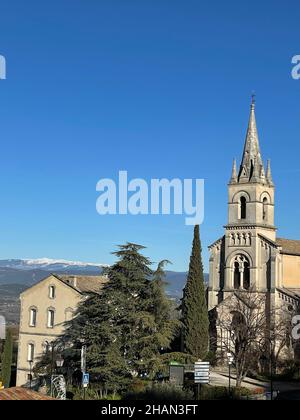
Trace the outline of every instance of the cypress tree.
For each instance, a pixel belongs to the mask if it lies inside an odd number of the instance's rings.
[[[13,345],[12,334],[10,330],[8,330],[5,342],[4,348],[1,359],[1,379],[3,384],[5,388],[9,387],[11,378],[11,369],[12,361]]]
[[[187,282],[183,292],[182,306],[183,340],[183,351],[197,358],[202,359],[205,357],[208,351],[209,335],[209,325],[208,312],[205,291],[203,269],[201,251],[202,253],[199,230],[199,225],[194,226],[194,236],[191,257],[190,256],[189,270],[187,278]]]

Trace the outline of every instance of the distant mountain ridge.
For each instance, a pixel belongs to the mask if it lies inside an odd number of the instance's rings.
[[[108,264],[102,264],[88,263],[76,261],[58,260],[44,258],[40,259],[10,259],[0,260],[0,285],[20,284],[29,287],[46,277],[49,273],[81,275],[98,275],[102,273],[103,269],[109,266]],[[173,297],[180,298],[186,281],[187,272],[166,271],[166,279],[167,283],[166,290],[167,294]],[[205,282],[209,276],[205,273]]]
[[[97,264],[44,258],[42,259],[12,259],[0,260],[0,315],[5,315],[6,319],[9,324],[17,324],[19,320],[20,303],[19,296],[24,290],[46,277],[51,273],[81,275],[98,275],[102,273],[103,269],[109,265],[105,264]],[[187,272],[182,272],[166,271],[166,292],[169,297],[177,302],[182,296],[182,291],[186,282]],[[205,281],[208,282],[208,275],[205,273]]]
[[[19,269],[24,270],[30,270],[39,269],[48,271],[52,272],[57,270],[61,271],[73,269],[72,270],[98,270],[108,266],[107,264],[85,263],[85,262],[62,260],[64,259],[56,259],[42,258],[40,259],[12,259],[0,260],[0,267],[7,268]]]

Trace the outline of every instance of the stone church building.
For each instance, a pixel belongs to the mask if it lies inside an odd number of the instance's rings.
[[[259,293],[268,293],[271,304],[276,305],[283,302],[292,312],[298,306],[300,298],[300,240],[294,240],[278,238],[274,219],[275,205],[275,188],[272,177],[270,160],[265,167],[261,154],[255,116],[255,103],[252,99],[248,128],[240,168],[234,161],[230,180],[228,186],[228,219],[224,235],[210,246],[210,266],[208,296],[208,304],[209,310],[216,309],[237,290],[253,290]]]

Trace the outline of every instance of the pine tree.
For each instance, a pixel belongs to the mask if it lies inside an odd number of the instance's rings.
[[[102,384],[111,391],[116,391],[125,389],[130,379],[137,374],[146,373],[149,377],[153,376],[159,365],[159,360],[161,351],[168,348],[178,326],[178,321],[170,320],[170,312],[169,303],[164,294],[163,268],[164,262],[160,263],[157,271],[153,273],[150,260],[141,254],[144,247],[130,243],[118,247],[118,251],[113,254],[117,256],[117,262],[108,269],[108,279],[100,293],[90,294],[79,306],[75,317],[66,324],[65,332],[59,341],[67,348],[64,353],[65,365],[80,368],[80,349],[83,343],[87,346],[87,368],[97,382]]]
[[[144,355],[143,359],[146,359],[145,369],[150,373],[149,377],[153,377],[158,372],[164,370],[165,360],[165,354],[170,348],[172,341],[180,330],[181,322],[173,317],[172,316],[172,304],[165,294],[165,288],[167,284],[165,278],[166,277],[164,267],[170,261],[164,260],[158,264],[156,271],[153,274],[153,278],[150,285],[151,291],[151,296],[150,305],[148,309],[152,319],[151,326],[148,330],[148,336],[145,337],[146,341],[146,345],[144,351]]]
[[[12,333],[11,332],[8,328],[7,332],[4,348],[1,359],[1,379],[3,384],[5,388],[9,387],[11,378],[11,367],[12,363],[13,345]]]
[[[197,224],[194,229],[194,235],[192,251],[190,259],[189,269],[186,286],[185,286],[183,295],[182,304],[183,339],[183,351],[197,358],[202,359],[205,357],[208,351],[209,335],[209,325],[207,304],[205,294],[203,267],[201,253],[201,246],[199,230],[199,226]]]

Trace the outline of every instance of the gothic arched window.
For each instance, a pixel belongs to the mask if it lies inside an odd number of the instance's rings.
[[[247,290],[250,288],[250,267],[248,261],[245,261],[244,264],[244,270],[243,287],[246,291]]]
[[[246,219],[247,213],[246,209],[247,203],[247,201],[245,197],[243,195],[240,199],[240,219]]]
[[[245,316],[241,313],[237,311],[233,311],[231,312],[232,316],[232,323],[231,325],[233,329],[238,329],[240,326],[245,325]]]
[[[241,280],[239,264],[237,261],[234,264],[234,289],[240,289],[241,284],[240,282]]]
[[[247,290],[249,289],[251,284],[250,281],[250,265],[248,259],[243,255],[238,255],[234,258],[233,265],[233,285],[234,289],[242,289]]]

